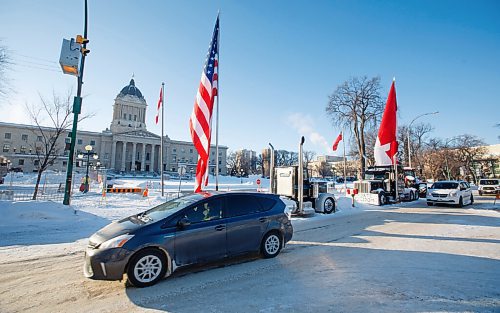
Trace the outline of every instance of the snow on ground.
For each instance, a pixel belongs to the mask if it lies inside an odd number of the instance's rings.
[[[96,231],[111,222],[141,212],[179,195],[179,181],[171,180],[166,180],[164,185],[165,199],[161,195],[160,182],[159,178],[147,178],[121,177],[113,180],[114,186],[141,187],[149,186],[149,197],[144,197],[140,194],[115,194],[109,193],[103,198],[99,184],[92,184],[89,192],[84,194],[74,190],[70,207],[59,203],[48,201],[0,201],[0,213],[3,218],[0,221],[0,254],[8,253],[12,257],[16,257],[16,253],[28,252],[32,258],[42,254],[48,249],[54,250],[56,245],[58,253],[70,253],[74,251],[81,251],[86,243],[86,239]],[[307,218],[299,217],[292,217],[292,223],[297,226],[310,221],[326,221],[344,215],[357,214],[366,210],[376,210],[380,207],[357,203],[352,207],[350,197],[345,197],[344,184],[336,184],[337,213],[331,215],[319,214]],[[234,177],[220,176],[219,181],[220,190],[257,190],[256,179],[260,179],[262,183],[262,191],[266,193],[269,186],[269,180],[253,176],[241,179]],[[13,186],[17,188],[27,188],[35,186],[36,174],[13,173],[12,182]],[[49,172],[43,179],[47,185],[56,185],[65,179],[65,175],[61,173]],[[180,189],[182,193],[192,192],[195,182],[182,180]],[[491,204],[482,204],[474,207],[480,209],[492,208]],[[214,178],[205,190],[215,190]],[[7,188],[10,183],[10,177],[8,177],[3,189]],[[75,180],[81,179],[82,175],[76,175]],[[409,204],[403,203],[397,205],[401,207]],[[352,183],[346,186],[352,189]]]

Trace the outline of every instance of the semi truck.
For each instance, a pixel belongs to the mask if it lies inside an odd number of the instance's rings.
[[[410,180],[405,175],[410,173],[405,173],[400,165],[396,168],[392,166],[374,166],[368,168],[365,172],[365,176],[363,180],[354,181],[354,189],[357,189],[356,201],[366,203],[377,205],[382,205],[390,203],[395,203],[401,201],[413,201],[419,199],[419,193],[418,189],[408,183]]]
[[[283,199],[288,200],[287,204],[290,208],[292,214],[304,216],[312,215],[316,212],[321,213],[330,214],[336,211],[336,201],[333,193],[335,189],[334,182],[326,181],[312,181],[309,177],[307,169],[303,168],[303,158],[302,147],[305,140],[302,136],[299,148],[299,157],[298,165],[279,167],[274,168],[274,147],[270,144],[271,148],[270,181],[271,179],[270,192],[280,195]]]

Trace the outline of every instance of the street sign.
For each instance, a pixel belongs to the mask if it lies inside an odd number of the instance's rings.
[[[260,185],[261,184],[261,180],[259,179],[256,180],[257,185]]]
[[[180,176],[185,175],[186,171],[186,166],[184,165],[180,165],[178,169],[178,173]]]

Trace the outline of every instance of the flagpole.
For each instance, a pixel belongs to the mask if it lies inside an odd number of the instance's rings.
[[[215,160],[216,164],[215,169],[215,190],[218,191],[218,186],[219,164],[219,147],[218,143],[219,123],[219,106],[220,84],[220,30],[220,9],[218,13],[219,26],[217,42],[218,47],[217,56],[217,92],[216,115],[216,156]]]
[[[161,140],[160,162],[161,172],[161,194],[163,198],[164,196],[164,179],[163,156],[164,152],[163,154],[164,129],[164,82],[162,82],[162,97],[161,101],[162,109],[162,121]]]
[[[342,133],[343,149],[344,167],[344,191],[347,192],[347,188],[346,179],[347,179],[346,172],[346,162],[345,145],[345,139],[344,134],[342,129]]]

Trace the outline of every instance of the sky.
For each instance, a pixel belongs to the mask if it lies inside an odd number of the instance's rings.
[[[497,94],[500,83],[500,1],[298,1],[169,1],[89,0],[88,55],[85,62],[82,112],[95,115],[77,125],[79,130],[101,131],[110,126],[114,99],[132,77],[148,103],[147,130],[161,134],[161,126],[154,123],[161,82],[165,82],[165,132],[171,139],[190,141],[189,121],[215,19],[220,9],[219,104],[219,142],[230,150],[249,149],[259,152],[271,142],[275,148],[296,151],[302,134],[307,138],[303,149],[314,151],[319,155],[340,155],[331,151],[331,145],[341,130],[333,125],[325,112],[328,98],[340,84],[352,77],[380,76],[384,100],[395,76],[398,107],[398,124],[406,124],[420,114],[437,111],[441,113],[423,117],[415,121],[429,123],[435,128],[431,136],[446,138],[468,133],[477,136],[489,144],[499,144],[500,100]],[[10,92],[7,98],[0,99],[0,122],[30,123],[24,104],[39,103],[40,96],[50,99],[53,93],[64,94],[71,90],[76,93],[76,77],[62,74],[58,63],[62,41],[83,33],[83,0],[18,0],[3,2],[0,14],[0,43],[8,48],[13,62],[7,75]]]

